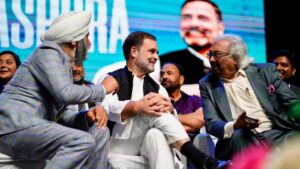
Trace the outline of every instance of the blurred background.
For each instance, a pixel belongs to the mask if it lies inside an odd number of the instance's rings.
[[[90,31],[90,38],[92,43],[92,47],[89,51],[88,59],[84,64],[86,71],[86,80],[92,80],[98,70],[105,66],[118,61],[124,60],[122,52],[122,42],[130,32],[138,30],[147,31],[155,35],[158,39],[159,50],[161,54],[171,51],[185,48],[186,46],[179,33],[180,8],[184,0],[108,0],[0,0],[0,51],[7,50],[11,50],[15,52],[20,56],[22,61],[31,54],[34,49],[41,43],[39,39],[40,35],[48,28],[54,18],[59,15],[68,11],[87,10],[92,12],[93,16]],[[292,15],[296,15],[297,11],[288,10],[293,6],[285,1],[257,0],[253,1],[243,0],[238,1],[234,0],[213,0],[219,6],[223,14],[223,20],[225,24],[225,33],[229,33],[241,35],[249,47],[249,55],[254,58],[257,63],[265,62],[269,61],[268,57],[273,50],[279,48],[286,48],[296,52],[296,47],[286,43],[296,37],[290,35],[292,30],[299,31],[295,28],[291,29],[291,24],[288,20],[288,14]]]

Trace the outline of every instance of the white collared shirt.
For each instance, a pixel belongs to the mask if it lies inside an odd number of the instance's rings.
[[[130,100],[120,101],[117,94],[111,95],[113,94],[106,95],[102,104],[107,111],[108,112],[109,120],[115,121],[116,123],[113,130],[112,135],[111,133],[112,138],[125,139],[129,139],[133,124],[133,119],[129,118],[123,121],[121,119],[121,113],[127,104],[131,101],[136,101],[144,97],[143,85],[144,83],[144,76],[140,78],[136,77],[138,76],[133,75],[133,83],[131,99]],[[160,86],[158,93],[168,98],[169,98],[168,94],[164,87]]]
[[[272,124],[269,118],[266,114],[265,111],[260,104],[244,70],[240,69],[239,70],[234,78],[229,80],[227,79],[222,79],[223,83],[230,106],[231,111],[232,115],[234,121],[228,122],[224,127],[224,138],[230,138],[233,133],[234,129],[233,130],[233,125],[238,117],[238,116],[244,112],[246,112],[247,116],[254,118],[259,120],[260,126],[252,130],[254,132],[260,133],[264,131],[270,130],[272,128]]]

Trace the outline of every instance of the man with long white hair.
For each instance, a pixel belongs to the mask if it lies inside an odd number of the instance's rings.
[[[200,87],[203,104],[204,115],[207,132],[219,138],[216,148],[216,157],[220,159],[229,159],[235,153],[240,151],[245,147],[253,143],[266,143],[272,145],[276,145],[287,140],[295,135],[298,125],[288,115],[285,108],[289,105],[297,100],[297,96],[289,89],[288,85],[278,78],[278,72],[274,64],[252,64],[252,59],[247,56],[247,49],[246,45],[240,37],[235,35],[225,35],[218,38],[213,44],[211,49],[208,54],[213,72],[200,80]]]
[[[103,83],[103,85],[87,86],[73,85],[72,72],[71,68],[72,64],[79,64],[87,57],[87,51],[90,46],[90,42],[88,37],[91,14],[87,12],[77,12],[65,14],[56,18],[53,22],[50,27],[41,37],[42,43],[20,66],[12,80],[9,83],[0,96],[0,152],[10,156],[14,159],[19,159],[37,161],[46,161],[45,166],[46,169],[56,169],[107,168],[107,163],[109,132],[106,127],[107,115],[105,111],[101,106],[97,106],[85,112],[72,112],[72,106],[67,106],[69,105],[93,101],[101,101],[107,93],[111,92],[117,87],[114,78],[108,77]],[[62,125],[56,122],[60,122],[64,125]]]

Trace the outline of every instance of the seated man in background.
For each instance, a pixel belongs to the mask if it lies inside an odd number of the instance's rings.
[[[109,144],[109,131],[105,127],[107,120],[107,115],[105,111],[101,106],[97,106],[87,111],[82,112],[62,111],[71,104],[75,104],[93,101],[101,101],[105,95],[111,92],[117,88],[117,82],[112,78],[108,76],[102,85],[92,86],[81,86],[73,84],[71,69],[71,65],[80,63],[86,58],[88,50],[90,46],[89,33],[89,25],[92,17],[90,13],[84,11],[75,13],[67,13],[56,18],[52,23],[49,28],[41,37],[42,43],[19,67],[14,76],[5,87],[0,96],[0,152],[10,156],[14,159],[21,159],[35,161],[47,161],[44,168],[51,169],[72,169],[76,168],[99,169],[107,168],[107,160]],[[63,122],[66,126],[57,123],[57,121]]]
[[[85,72],[84,67],[82,62],[81,64],[75,65],[77,64],[72,65],[73,81],[74,83],[79,85],[86,86],[93,85],[93,83],[89,81],[85,80]]]
[[[20,59],[18,55],[11,51],[2,51],[0,54],[0,94],[4,88],[11,79],[15,73],[17,69],[21,63]]]
[[[162,86],[166,89],[168,93],[175,111],[177,111],[178,119],[184,127],[190,138],[193,141],[196,136],[200,133],[200,128],[204,126],[204,119],[202,109],[202,102],[200,97],[196,95],[191,96],[180,90],[180,89],[184,82],[184,71],[182,66],[176,63],[172,62],[167,62],[162,66],[160,76],[160,81]],[[210,146],[207,146],[209,134],[204,136],[204,132],[199,141],[201,149],[203,151],[207,154],[211,154],[210,152],[215,150],[213,149],[209,149]],[[195,168],[192,163],[188,159],[187,164],[187,169],[193,169]],[[211,140],[211,146],[214,147],[213,143]],[[194,143],[196,146],[198,145]]]
[[[72,66],[73,80],[74,84],[85,86],[95,85],[92,82],[85,80],[85,72],[83,63],[78,63],[80,64],[73,64]],[[89,103],[85,103],[77,104],[78,110],[79,111],[88,110],[90,108],[95,106],[96,105],[95,102],[87,102]]]
[[[125,40],[123,46],[123,51],[126,61],[126,67],[110,73],[118,82],[119,86],[119,91],[113,95],[107,95],[102,103],[109,112],[109,119],[116,122],[112,129],[112,136],[109,162],[112,168],[125,169],[142,169],[146,168],[157,169],[171,169],[175,168],[174,156],[169,145],[173,146],[194,163],[197,168],[208,168],[212,169],[219,168],[224,168],[226,163],[220,162],[200,151],[193,145],[183,127],[177,119],[171,114],[173,107],[168,99],[168,95],[165,89],[154,81],[148,74],[154,71],[154,67],[155,63],[158,59],[158,49],[155,36],[146,32],[132,32]]]
[[[278,71],[279,72],[279,76],[282,80],[286,82],[290,88],[290,89],[296,93],[299,98],[300,96],[300,87],[296,85],[295,86],[296,78],[296,62],[294,54],[287,50],[280,49],[275,51],[272,54],[273,63],[275,64]]]
[[[252,143],[262,143],[261,140],[272,145],[277,145],[280,143],[285,143],[290,137],[294,137],[298,132],[297,131],[299,124],[296,124],[294,120],[289,117],[287,110],[288,106],[298,101],[296,94],[289,89],[288,85],[279,78],[275,65],[271,64],[250,64],[251,60],[247,55],[247,49],[246,45],[240,37],[233,35],[226,35],[217,39],[212,46],[211,50],[208,54],[212,68],[212,72],[200,80],[200,87],[203,104],[203,108],[207,132],[219,138],[216,147],[216,157],[222,159],[229,159],[235,153],[240,151],[245,147]]]
[[[202,102],[200,97],[195,95],[191,96],[187,94],[180,90],[180,88],[184,82],[184,71],[181,65],[170,62],[166,62],[162,67],[160,75],[160,80],[161,84],[167,91],[172,102],[173,106],[177,112],[178,116],[178,119],[182,124],[192,141],[199,132],[200,128],[204,126],[204,119],[202,109]]]

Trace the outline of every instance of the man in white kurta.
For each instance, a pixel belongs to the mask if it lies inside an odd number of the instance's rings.
[[[165,113],[160,116],[142,115],[138,114],[123,121],[121,119],[121,113],[126,105],[131,101],[136,101],[141,99],[144,97],[143,90],[143,86],[144,80],[134,76],[133,79],[133,87],[131,99],[126,101],[119,101],[117,95],[110,95],[106,97],[103,103],[108,109],[111,114],[110,119],[116,122],[112,133],[111,146],[111,162],[113,166],[119,163],[117,166],[121,165],[125,165],[125,168],[141,168],[141,166],[148,168],[151,166],[156,166],[153,168],[167,168],[171,169],[174,168],[174,159],[169,144],[176,142],[178,140],[189,138],[188,137],[182,126],[178,125],[178,121],[169,113]],[[160,87],[159,94],[168,97],[166,90],[162,87]],[[151,142],[150,140],[157,142],[159,144],[145,144],[145,142]],[[125,163],[121,162],[122,156],[119,155],[125,155]],[[168,141],[165,137],[163,133],[168,134]],[[149,138],[144,140],[145,135]],[[114,158],[118,158],[118,160],[113,160]],[[159,129],[157,131],[153,128]]]
[[[102,103],[109,113],[109,120],[116,122],[112,129],[111,140],[111,145],[109,163],[112,168],[125,169],[142,169],[146,168],[157,169],[171,169],[175,168],[174,158],[169,144],[173,146],[189,159],[199,168],[221,168],[225,166],[220,162],[208,156],[197,149],[190,140],[182,125],[171,113],[173,109],[165,89],[154,81],[148,74],[154,70],[154,65],[158,58],[158,51],[155,37],[149,33],[143,32],[132,32],[126,39],[123,45],[123,50],[126,61],[126,67],[110,73],[118,82],[119,86],[119,90],[116,94],[107,96]]]

